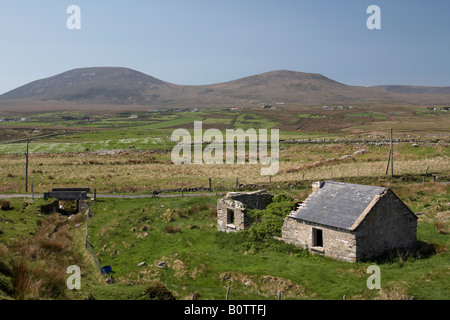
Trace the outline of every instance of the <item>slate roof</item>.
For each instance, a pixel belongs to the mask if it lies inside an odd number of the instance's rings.
[[[322,187],[310,195],[302,206],[295,212],[291,214],[291,217],[301,220],[338,228],[349,230],[373,200],[379,195],[385,192],[387,188],[381,187],[362,185],[343,183],[331,181],[326,181]]]

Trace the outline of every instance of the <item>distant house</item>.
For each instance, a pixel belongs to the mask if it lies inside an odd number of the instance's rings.
[[[417,216],[388,188],[327,181],[313,183],[313,191],[306,200],[299,208],[286,217],[282,229],[282,240],[306,248],[312,253],[321,254],[339,260],[353,262],[372,258],[392,249],[411,247],[416,244]]]
[[[20,122],[25,122],[28,120],[26,118],[22,118],[21,117]]]
[[[129,118],[132,119],[137,119],[138,117],[138,115],[136,114],[131,115]]]

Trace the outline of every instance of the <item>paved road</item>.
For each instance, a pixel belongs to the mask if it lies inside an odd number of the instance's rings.
[[[160,194],[155,196],[153,195],[141,195],[119,194],[97,194],[96,197],[99,198],[147,198],[158,197],[162,198],[181,197],[199,197],[212,196],[216,196],[215,192],[210,193],[195,193],[173,194]],[[19,198],[32,198],[32,194],[0,194],[0,199]],[[34,198],[42,198],[44,194],[34,194]],[[88,197],[92,198],[95,196],[92,194],[88,194]],[[219,191],[218,195],[223,195]]]

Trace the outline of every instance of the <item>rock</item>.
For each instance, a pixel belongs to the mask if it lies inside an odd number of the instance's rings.
[[[199,293],[195,292],[194,293],[190,293],[186,298],[186,300],[198,300],[199,298]]]
[[[352,154],[355,155],[362,154],[366,151],[363,149],[361,149],[356,151]]]

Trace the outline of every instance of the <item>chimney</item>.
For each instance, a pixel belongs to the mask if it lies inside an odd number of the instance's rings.
[[[312,183],[312,192],[314,192],[318,190],[323,187],[323,186],[325,182],[321,181],[316,181]]]

